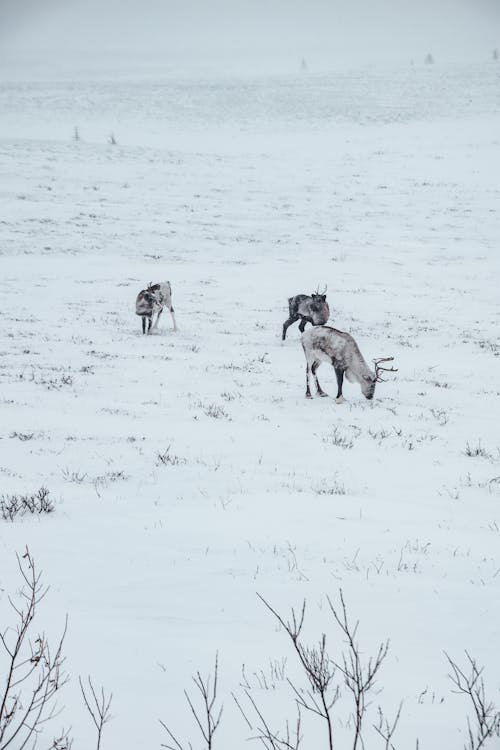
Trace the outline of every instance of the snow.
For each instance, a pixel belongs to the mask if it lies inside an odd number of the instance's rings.
[[[52,515],[0,521],[0,612],[2,625],[14,622],[7,598],[20,588],[15,555],[28,545],[50,586],[37,623],[55,640],[69,614],[65,651],[71,680],[60,699],[65,708],[58,722],[71,727],[78,746],[93,746],[93,730],[79,694],[78,674],[113,692],[112,719],[103,732],[104,748],[157,747],[167,739],[157,719],[165,720],[177,736],[202,746],[182,692],[197,669],[207,675],[219,650],[220,698],[225,705],[217,748],[243,747],[251,734],[230,695],[242,695],[242,663],[257,701],[276,728],[295,716],[293,696],[285,680],[266,690],[255,676],[286,656],[287,675],[304,686],[291,645],[256,595],[257,591],[285,616],[307,598],[306,637],[312,643],[324,632],[337,659],[344,644],[327,609],[326,595],[337,603],[341,586],[365,656],[390,637],[390,648],[366,722],[366,747],[383,746],[371,727],[379,704],[392,716],[404,699],[396,745],[439,749],[465,742],[467,699],[452,693],[443,649],[462,664],[465,648],[483,665],[490,696],[498,706],[500,445],[498,427],[500,349],[498,292],[499,146],[498,66],[490,65],[414,67],[287,77],[127,80],[4,82],[0,88],[1,220],[1,494],[32,492],[46,485],[57,508]],[[296,325],[283,345],[280,336],[289,297],[327,283],[332,325],[352,333],[366,359],[393,355],[399,372],[378,386],[372,403],[364,400],[358,386],[345,383],[343,406],[330,399],[305,400],[305,363]],[[136,293],[148,283],[170,279],[179,330],[174,334],[167,311],[156,335],[142,337],[134,308]],[[337,748],[351,747],[346,694],[333,712]],[[325,746],[320,720],[304,715],[305,748]],[[335,373],[323,363],[318,373],[323,389],[335,396]],[[76,125],[82,140],[71,140]]]

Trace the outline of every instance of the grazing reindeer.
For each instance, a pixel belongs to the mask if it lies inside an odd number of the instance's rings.
[[[312,371],[318,395],[324,397],[328,395],[322,390],[317,377],[317,370],[322,361],[326,361],[332,364],[336,374],[338,389],[336,402],[341,404],[345,401],[342,394],[342,389],[344,374],[350,382],[358,382],[365,397],[370,400],[373,398],[376,382],[382,382],[381,371],[398,372],[394,367],[387,368],[381,367],[380,363],[393,361],[393,357],[374,359],[375,371],[371,370],[365,361],[353,337],[349,334],[327,326],[321,326],[309,330],[302,335],[302,344],[307,363],[306,370],[306,398],[312,398],[309,385],[309,376]]]
[[[289,309],[289,317],[283,325],[282,340],[285,340],[288,327],[294,323],[300,318],[299,331],[303,333],[306,325],[309,321],[313,326],[323,325],[327,322],[330,314],[328,303],[326,301],[326,294],[327,286],[321,294],[318,290],[309,296],[304,294],[296,295],[288,299]]]
[[[150,283],[147,289],[140,292],[137,297],[136,302],[136,314],[142,317],[142,333],[146,334],[146,319],[148,319],[148,335],[153,330],[157,328],[160,316],[165,306],[170,310],[173,322],[173,330],[176,331],[176,323],[172,301],[172,292],[170,282],[166,282],[155,284]],[[155,313],[157,317],[154,325],[152,324]]]

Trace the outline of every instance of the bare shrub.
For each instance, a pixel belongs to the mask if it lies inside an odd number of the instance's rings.
[[[16,516],[23,516],[29,513],[33,514],[48,514],[54,511],[54,505],[52,501],[49,497],[49,489],[42,487],[36,492],[31,494],[21,495],[11,494],[13,495],[2,495],[0,498],[0,517],[4,520],[8,520],[13,521]]]
[[[455,687],[454,692],[467,696],[472,704],[473,714],[472,721],[467,715],[467,732],[468,740],[464,750],[479,750],[485,743],[488,738],[495,736],[500,736],[500,712],[486,696],[484,681],[482,674],[483,668],[478,666],[476,660],[466,653],[468,672],[463,671],[451,657],[445,652],[446,657],[451,668],[451,672],[448,676]]]
[[[346,638],[347,646],[347,653],[343,653],[341,663],[336,663],[337,667],[343,675],[345,684],[352,696],[354,703],[354,710],[352,715],[355,729],[353,744],[353,750],[359,746],[364,747],[362,736],[362,726],[367,706],[367,696],[374,686],[376,676],[388,653],[389,645],[388,640],[380,644],[375,657],[370,657],[366,663],[362,662],[360,649],[356,639],[359,621],[352,626],[349,622],[342,589],[339,589],[340,608],[336,609],[329,598],[327,598],[330,609],[335,620]]]
[[[19,570],[24,583],[19,595],[20,603],[14,602],[9,596],[9,602],[17,617],[16,625],[0,632],[0,643],[3,648],[3,656],[0,648],[0,665],[6,676],[0,691],[0,750],[33,748],[44,725],[51,721],[58,713],[56,701],[56,695],[66,683],[68,678],[63,670],[64,660],[62,649],[67,627],[67,617],[61,636],[52,650],[45,633],[33,630],[39,604],[46,596],[48,588],[44,586],[28,547],[22,557],[17,556]],[[67,733],[63,731],[53,742],[51,747],[57,750],[68,750],[72,744]]]
[[[100,750],[102,734],[104,725],[111,719],[110,708],[112,700],[112,693],[108,696],[105,695],[104,688],[101,687],[99,696],[97,695],[89,675],[88,680],[88,691],[87,693],[81,678],[79,675],[79,682],[82,695],[85,705],[97,730],[97,739],[96,750]]]
[[[220,722],[223,711],[223,705],[216,708],[218,676],[218,654],[216,652],[213,681],[210,672],[205,680],[198,671],[192,679],[201,697],[202,708],[196,708],[187,690],[184,690],[184,694],[196,724],[207,746],[208,750],[212,750],[214,746],[213,739]],[[192,749],[192,745],[189,741],[186,745],[182,745],[173,734],[166,723],[160,720],[160,724],[163,726],[169,737],[169,741],[175,744],[161,744],[161,746],[171,750],[184,750],[185,747]]]
[[[385,750],[397,750],[392,742],[392,739],[396,730],[400,717],[403,704],[401,702],[395,717],[391,723],[384,714],[380,706],[378,708],[378,723],[372,725],[375,730],[384,741],[385,745]],[[419,748],[419,743],[417,738],[416,750]]]
[[[299,704],[297,707],[297,718],[292,731],[287,720],[282,738],[280,732],[271,730],[269,722],[265,719],[262,711],[254,698],[247,689],[245,693],[252,708],[260,723],[254,726],[238,700],[235,694],[231,693],[237,706],[251,731],[256,733],[251,739],[260,741],[267,750],[298,750],[302,739],[301,730],[301,716]]]
[[[290,685],[294,693],[297,705],[319,716],[325,723],[328,739],[328,750],[333,750],[333,727],[331,709],[340,697],[339,686],[334,683],[336,668],[328,653],[326,646],[326,635],[322,634],[317,645],[308,646],[303,643],[301,636],[305,616],[306,606],[305,599],[299,615],[292,607],[290,620],[285,621],[260,594],[256,594],[279,622],[291,640],[310,687],[308,691],[301,691],[289,680]]]
[[[340,697],[340,685],[337,675],[342,676],[342,681],[352,697],[354,705],[350,720],[354,729],[352,749],[364,748],[362,729],[367,707],[367,699],[375,684],[376,677],[388,653],[389,641],[381,643],[375,656],[364,662],[361,657],[361,651],[356,638],[359,622],[352,625],[349,620],[342,590],[339,589],[340,606],[336,607],[328,596],[327,601],[334,620],[345,637],[347,648],[337,661],[329,655],[326,644],[326,636],[323,632],[317,644],[311,647],[304,644],[301,635],[305,617],[306,605],[305,599],[299,615],[292,608],[291,619],[286,621],[277,613],[263,597],[257,594],[263,603],[276,618],[290,638],[310,686],[308,691],[299,689],[289,680],[297,706],[317,715],[325,722],[328,738],[327,748],[334,750],[332,708]],[[300,739],[300,712],[296,740]],[[270,747],[293,747],[290,745],[270,745]],[[261,733],[269,741],[270,733]],[[261,712],[258,717],[263,721]],[[255,710],[257,705],[252,701]],[[264,730],[268,727],[264,722]]]

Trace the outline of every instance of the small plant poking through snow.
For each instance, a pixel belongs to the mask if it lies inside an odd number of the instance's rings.
[[[342,482],[337,482],[339,481],[335,480],[330,483],[325,483],[320,486],[315,486],[312,490],[318,495],[345,495],[347,494],[345,486]]]
[[[15,431],[14,431],[8,436],[12,439],[16,438],[23,442],[26,441],[32,440],[35,434],[34,432],[28,433],[22,433]]]
[[[169,445],[164,453],[158,452],[157,457],[157,465],[173,466],[186,464],[186,459],[177,455],[170,453],[171,446]]]
[[[214,419],[218,419],[222,418],[224,419],[231,420],[230,416],[223,407],[216,404],[210,404],[204,409],[204,413],[208,416]]]
[[[465,455],[471,457],[481,457],[491,459],[492,457],[490,453],[481,445],[481,441],[479,439],[476,446],[471,446],[469,442],[466,442]]]
[[[2,495],[0,498],[0,517],[4,520],[8,520],[13,521],[16,516],[23,516],[29,513],[34,514],[50,513],[54,511],[54,507],[53,503],[49,498],[49,490],[42,486],[37,492],[27,495]]]
[[[331,444],[344,449],[352,449],[355,441],[359,436],[361,431],[358,427],[352,426],[351,427],[349,432],[343,431],[340,427],[336,426],[329,432],[322,436],[322,440],[324,443]]]

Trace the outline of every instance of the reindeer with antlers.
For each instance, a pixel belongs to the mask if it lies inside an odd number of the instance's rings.
[[[380,372],[398,372],[394,367],[382,367],[381,363],[393,361],[393,357],[374,359],[375,371],[371,370],[364,359],[354,339],[351,335],[328,326],[318,326],[309,330],[302,335],[302,344],[307,363],[306,370],[306,398],[312,398],[309,383],[310,372],[314,377],[318,396],[325,397],[329,395],[322,390],[317,377],[317,370],[322,361],[330,362],[335,370],[338,387],[336,403],[344,403],[342,392],[344,374],[349,381],[358,383],[364,396],[369,400],[373,398],[376,382],[384,382]]]
[[[288,299],[289,311],[289,317],[283,325],[282,340],[285,340],[288,327],[300,319],[299,329],[302,334],[308,322],[315,326],[324,325],[328,320],[330,313],[329,307],[326,301],[326,296],[327,286],[320,294],[319,288],[310,295],[300,294],[294,296]]]
[[[136,314],[142,318],[142,333],[146,334],[146,321],[148,321],[148,326],[147,333],[149,334],[158,327],[158,323],[164,307],[169,308],[172,318],[174,332],[176,329],[176,323],[174,311],[172,304],[172,289],[169,281],[155,284],[150,283],[146,289],[139,292],[136,301]],[[153,318],[156,313],[156,320],[153,325]]]

